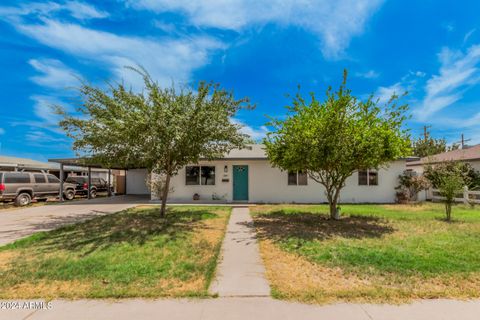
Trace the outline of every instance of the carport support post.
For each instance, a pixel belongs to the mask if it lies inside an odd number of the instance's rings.
[[[111,191],[111,169],[108,169],[108,196],[110,197],[112,196]]]
[[[60,165],[60,170],[59,174],[60,184],[59,197],[59,201],[62,202],[64,201],[63,196],[64,178],[64,166],[62,162]]]
[[[88,186],[88,190],[87,191],[88,199],[91,199],[91,168],[89,165],[88,170],[88,180],[87,178],[88,184],[87,182]]]

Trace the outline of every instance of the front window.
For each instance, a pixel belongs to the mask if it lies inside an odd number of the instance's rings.
[[[201,169],[201,184],[204,185],[215,185],[215,167],[213,166],[202,166]]]
[[[52,175],[48,175],[47,178],[48,178],[48,182],[51,183],[58,183],[61,181],[58,178]]]
[[[288,185],[307,185],[308,183],[308,177],[306,172],[300,171],[289,171],[288,174]]]
[[[185,170],[186,170],[186,185],[215,185],[215,166],[187,166]]]
[[[187,166],[186,169],[186,185],[199,185],[199,167],[197,166]]]
[[[367,185],[371,186],[375,186],[378,185],[378,171],[372,169],[368,169],[366,170],[359,170],[358,173],[358,184],[367,186]]]

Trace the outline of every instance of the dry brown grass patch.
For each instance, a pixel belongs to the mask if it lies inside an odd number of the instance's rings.
[[[346,272],[340,268],[333,268],[310,262],[302,256],[284,251],[269,240],[262,240],[260,244],[261,254],[266,267],[266,274],[276,297],[309,303],[356,302],[367,303],[405,303],[417,299],[445,298],[468,299],[480,297],[480,275],[474,274],[465,277],[451,276],[441,276],[427,279],[419,277],[408,277],[408,279],[391,276],[360,276]]]
[[[26,282],[10,287],[4,288],[0,294],[0,297],[11,299],[24,299],[28,298],[30,299],[35,298],[52,299],[60,296],[67,298],[78,298],[85,297],[92,288],[92,284],[80,281],[72,280],[74,281],[52,281],[40,280],[42,281],[30,282]]]

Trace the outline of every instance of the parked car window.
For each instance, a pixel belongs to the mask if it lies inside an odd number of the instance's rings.
[[[46,179],[44,175],[42,174],[34,174],[35,183],[46,183]]]
[[[186,185],[199,185],[199,177],[200,167],[198,166],[187,166],[185,170],[186,170]]]
[[[27,173],[18,173],[14,172],[16,173],[5,173],[4,183],[30,183],[30,175]]]
[[[48,182],[51,183],[58,183],[61,181],[58,178],[52,175],[48,175],[47,178],[48,176]]]
[[[68,177],[66,180],[66,182],[77,183],[83,183],[85,179],[82,177]]]
[[[201,185],[215,185],[215,167],[213,166],[201,166]]]

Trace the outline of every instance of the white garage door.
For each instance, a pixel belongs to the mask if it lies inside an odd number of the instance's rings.
[[[146,184],[147,173],[147,169],[131,169],[126,171],[126,190],[127,194],[151,194]]]

